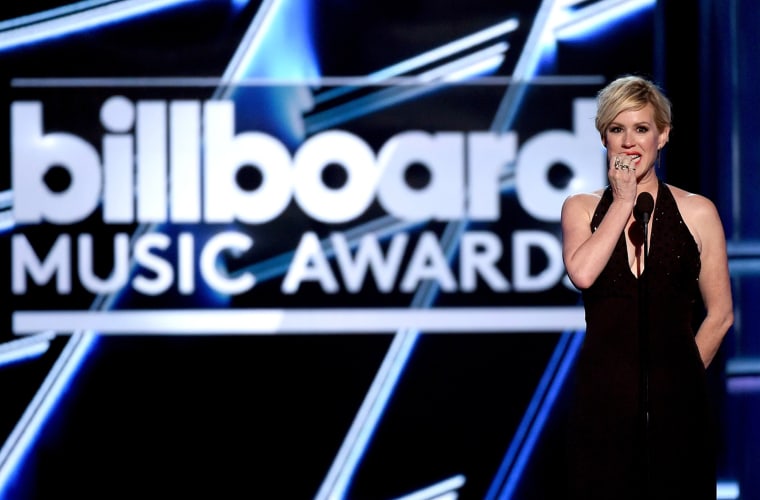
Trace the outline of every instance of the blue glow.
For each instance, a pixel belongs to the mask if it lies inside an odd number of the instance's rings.
[[[4,31],[22,26],[46,21],[61,17],[70,15],[98,7],[113,2],[113,0],[86,0],[52,9],[27,15],[12,19],[0,22],[0,31]]]
[[[466,51],[477,45],[496,37],[504,35],[517,29],[520,24],[514,19],[510,19],[485,30],[478,32],[419,55],[370,74],[363,79],[368,83],[378,83],[418,69],[422,67],[449,57],[459,52]],[[356,88],[344,87],[326,91],[316,96],[315,103],[319,104],[343,95]]]
[[[246,7],[250,2],[248,1],[250,0],[231,0],[232,2],[233,7],[235,7],[235,9],[239,11]]]
[[[0,39],[0,50],[11,48],[55,38],[125,20],[184,3],[193,2],[199,0],[123,0],[119,2],[83,2],[6,22],[2,27],[3,35]]]
[[[535,446],[537,440],[545,424],[550,412],[579,350],[583,341],[583,332],[575,332],[568,351],[564,354],[557,372],[552,382],[547,395],[537,415],[535,422],[532,427],[517,459],[501,497],[507,499],[511,498],[514,490],[517,486]]]
[[[10,212],[0,212],[0,233],[4,233],[12,230],[15,226],[15,222]]]
[[[760,259],[755,258],[753,259],[729,259],[729,271],[732,276],[742,276],[749,275],[751,276],[760,274]]]
[[[450,82],[466,80],[480,75],[491,74],[499,68],[505,59],[504,56],[495,56],[463,69],[455,71],[443,78],[444,81]]]
[[[509,499],[514,492],[525,466],[548,415],[565,380],[567,374],[583,341],[584,331],[565,332],[561,335],[553,354],[535,391],[532,399],[517,430],[505,457],[495,476],[486,498],[490,500],[497,498]]]
[[[428,500],[433,499],[438,500],[442,500],[449,497],[455,500],[458,496],[451,491],[462,487],[465,482],[465,477],[461,475],[458,475],[413,493],[396,498],[395,500]]]
[[[46,332],[46,333],[25,337],[15,340],[10,341],[0,345],[0,366],[36,357],[48,350],[50,345],[50,341],[54,336],[53,332]]]
[[[367,77],[371,81],[381,81],[387,78],[393,77],[443,59],[452,55],[469,49],[492,38],[506,34],[515,30],[520,26],[516,19],[511,19],[482,31],[450,43],[438,48],[371,74]]]
[[[507,43],[502,42],[493,45],[482,50],[472,53],[428,71],[422,72],[413,83],[427,83],[440,80],[447,81],[460,81],[464,79],[461,75],[465,75],[472,77],[492,73],[503,62],[504,58],[503,54],[507,51],[509,47]]]
[[[756,393],[760,392],[760,376],[756,375],[750,375],[746,376],[733,376],[727,379],[726,385],[727,387],[727,391],[732,394],[751,393]]]
[[[410,85],[386,87],[369,95],[365,95],[344,104],[306,118],[306,131],[310,133],[337,125],[380,109],[385,109],[392,106],[435,91],[441,88],[444,83],[437,84],[434,82],[444,82],[455,81],[483,74],[499,67],[504,58],[503,54],[509,47],[504,43],[500,43],[493,46],[450,62],[411,78],[403,80]]]
[[[36,440],[41,428],[58,401],[62,392],[70,382],[72,377],[93,344],[96,337],[92,332],[73,334],[72,335],[19,421],[0,450],[0,495],[4,492],[8,485],[10,480],[15,474],[32,443]]]
[[[589,37],[613,22],[617,22],[624,18],[646,9],[651,8],[656,4],[656,0],[629,0],[625,1],[615,0],[604,0],[570,13],[564,21],[555,27],[554,36],[559,40],[569,40]]]
[[[729,240],[726,245],[729,257],[760,257],[760,241],[733,241]]]
[[[760,357],[736,357],[728,360],[726,366],[726,374],[730,376],[741,375],[760,375]]]
[[[316,114],[306,118],[306,132],[311,133],[329,128],[351,120],[414,98],[432,91],[430,86],[422,86],[415,88],[401,88],[397,87],[385,88],[372,94],[364,96],[342,105],[321,113]]]
[[[531,79],[536,73],[544,46],[553,12],[556,7],[555,2],[542,2],[534,19],[533,24],[522,51],[513,71],[512,77],[518,81]],[[525,85],[512,85],[507,90],[495,114],[492,124],[491,129],[495,131],[503,131],[509,128],[520,105],[525,91]]]
[[[15,226],[15,222],[12,215],[13,197],[13,191],[11,190],[0,191],[0,233],[3,233],[13,229]]]
[[[313,42],[313,20],[311,3],[291,0],[269,1],[262,4],[229,63],[222,77],[222,86],[214,97],[236,100],[237,118],[240,128],[251,128],[271,133],[293,148],[303,140],[305,133],[302,116],[313,105],[311,91],[306,82],[317,77],[319,73]],[[271,82],[267,85],[251,87],[246,82],[259,80]]]
[[[740,489],[738,483],[735,481],[719,481],[717,485],[717,500],[736,500],[740,498]]]
[[[293,80],[313,78],[319,74],[312,38],[312,4],[292,0],[268,1],[259,8],[259,12],[242,40],[238,51],[231,60],[223,77],[223,81],[234,83],[256,76],[276,79]]]
[[[406,330],[395,333],[393,341],[357,414],[331,467],[314,500],[323,500],[339,498],[345,498],[350,482],[381,417],[419,336],[417,331]]]

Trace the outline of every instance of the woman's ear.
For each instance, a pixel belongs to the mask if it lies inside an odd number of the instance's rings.
[[[669,138],[670,127],[668,127],[662,131],[659,136],[658,149],[658,151],[662,149],[666,144],[668,142]]]

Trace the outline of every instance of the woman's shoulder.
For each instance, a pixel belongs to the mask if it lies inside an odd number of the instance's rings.
[[[601,199],[606,189],[607,188],[602,188],[595,191],[589,192],[582,192],[574,193],[570,195],[566,198],[565,203],[578,204],[584,205],[591,204],[597,204]]]
[[[601,189],[593,192],[580,192],[569,195],[565,200],[562,206],[561,217],[564,221],[575,219],[583,214],[579,220],[590,220],[591,217],[602,197],[605,189]]]
[[[718,211],[715,205],[710,199],[703,195],[691,192],[671,185],[667,185],[673,195],[682,218],[694,236],[701,250],[702,246],[703,236],[712,234],[716,231],[722,230],[722,225]]]
[[[715,205],[710,199],[703,195],[691,192],[679,187],[668,184],[666,184],[672,194],[678,205],[679,209],[696,212],[701,212],[706,211],[710,212],[715,210]]]

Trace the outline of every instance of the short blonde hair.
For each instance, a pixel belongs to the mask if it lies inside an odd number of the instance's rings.
[[[597,110],[595,125],[603,140],[606,130],[618,114],[624,111],[638,110],[651,103],[654,110],[654,118],[657,129],[661,132],[667,128],[672,128],[672,119],[671,102],[657,85],[643,77],[632,75],[627,75],[615,79],[597,93]]]

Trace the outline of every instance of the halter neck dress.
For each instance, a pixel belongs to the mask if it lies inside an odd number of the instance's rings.
[[[682,218],[670,189],[661,180],[651,220],[651,234],[645,268],[640,277],[636,277],[629,266],[625,236],[621,235],[607,264],[594,284],[582,292],[587,328],[575,370],[576,382],[569,427],[570,490],[572,499],[638,500],[655,499],[714,500],[716,496],[715,456],[705,372],[694,338],[694,329],[701,302],[698,285],[701,262],[697,244]],[[612,203],[612,193],[608,186],[597,206],[591,224],[591,230],[595,231]],[[642,366],[647,366],[646,379],[642,374]],[[644,408],[648,408],[648,425]]]

